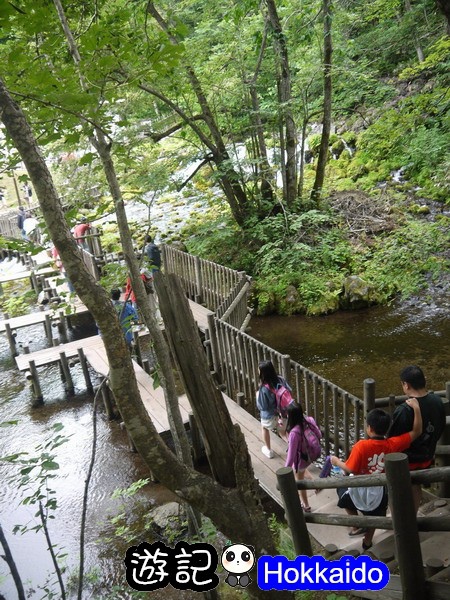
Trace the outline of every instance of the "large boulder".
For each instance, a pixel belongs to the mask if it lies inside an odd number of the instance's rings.
[[[343,282],[343,287],[339,303],[341,309],[354,309],[366,307],[373,303],[372,296],[372,286],[358,276],[353,275],[345,278]]]
[[[155,525],[161,529],[165,529],[174,519],[178,518],[183,515],[183,510],[181,506],[178,502],[169,502],[169,503],[153,508],[149,513],[149,515],[153,521],[154,525]]]

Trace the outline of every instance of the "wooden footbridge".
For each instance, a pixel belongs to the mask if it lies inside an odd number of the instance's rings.
[[[232,419],[243,431],[251,457],[255,474],[263,491],[279,505],[284,506],[281,494],[277,487],[277,473],[284,465],[287,445],[280,439],[272,435],[273,460],[266,458],[261,452],[260,427],[255,404],[255,393],[258,387],[258,362],[270,358],[277,369],[290,383],[296,396],[302,399],[305,410],[323,425],[323,448],[325,456],[331,452],[346,456],[354,443],[363,433],[364,415],[375,406],[383,406],[390,410],[405,397],[375,398],[375,381],[365,380],[363,398],[359,398],[251,337],[245,331],[250,318],[246,300],[251,281],[243,272],[237,272],[168,247],[163,246],[163,262],[166,272],[178,274],[189,299],[190,307],[202,336],[210,369],[222,392]],[[88,390],[92,388],[89,368],[105,378],[109,369],[103,342],[98,335],[86,339],[55,346],[36,352],[16,356],[17,367],[26,374],[32,383],[38,381],[37,370],[40,366],[58,362],[65,385],[70,388],[70,368],[74,360],[80,362]],[[356,554],[362,541],[347,536],[348,517],[336,516],[336,494],[332,486],[316,494],[313,487],[308,492],[313,512],[305,515],[309,532],[324,547],[331,542],[340,550]],[[450,577],[450,537],[447,519],[438,533],[439,526],[433,525],[432,530],[421,533],[423,565],[430,562],[436,565],[434,579],[439,581],[439,585],[430,586],[432,600],[450,597],[449,588],[440,584]],[[162,388],[153,388],[148,361],[135,361],[134,365],[142,400],[158,431],[163,435],[169,428]],[[436,464],[445,468],[447,476],[440,480],[440,498],[431,498],[427,510],[442,516],[450,516],[450,487],[449,446],[441,445]],[[391,530],[379,529],[374,537],[373,556],[395,562],[394,537]],[[395,585],[382,591],[384,598],[402,598],[402,589],[397,579]],[[183,421],[189,423],[191,410],[186,395],[181,395],[179,400]],[[449,413],[450,383],[440,393]],[[106,388],[103,397],[108,414],[112,411],[110,399]],[[9,319],[8,323],[11,331],[27,324]],[[377,593],[354,592],[362,597],[381,598]],[[7,322],[0,323],[0,331],[7,331]],[[311,468],[313,474],[318,476],[320,465]],[[45,322],[40,315],[37,322],[30,317],[30,323]],[[449,444],[449,427],[443,444]],[[60,324],[62,316],[52,313]],[[137,331],[136,338],[147,332]],[[90,257],[91,267],[96,262]]]

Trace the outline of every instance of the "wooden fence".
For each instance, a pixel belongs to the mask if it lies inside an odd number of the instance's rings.
[[[432,559],[427,567],[433,566],[431,578],[424,568],[418,531],[439,532],[450,532],[450,516],[417,517],[410,484],[445,482],[450,481],[450,467],[410,472],[406,455],[402,453],[387,454],[385,461],[386,474],[375,474],[362,476],[330,478],[296,481],[291,468],[282,468],[277,471],[277,478],[296,555],[313,556],[312,547],[306,523],[386,529],[394,531],[396,557],[389,555],[387,567],[390,573],[388,585],[376,594],[362,590],[353,592],[356,596],[375,599],[394,598],[405,600],[445,600],[450,597],[450,584],[444,570],[444,563],[439,556],[439,541],[436,542],[436,559]],[[371,487],[385,484],[388,488],[391,517],[341,515],[320,513],[304,513],[300,505],[298,489],[327,489],[347,487]],[[351,553],[347,550],[338,551],[337,547],[331,544],[325,548],[329,560],[333,561]],[[443,579],[436,579],[441,571],[444,575]],[[391,574],[398,569],[400,575]]]
[[[16,238],[20,236],[20,232],[17,226],[17,215],[7,214],[0,216],[0,235],[4,237],[11,238]]]
[[[162,259],[164,267],[166,273],[174,273],[179,277],[188,297],[195,302],[204,305],[216,313],[218,317],[238,328],[244,327],[248,323],[249,315],[247,299],[250,285],[250,278],[243,272],[239,272],[181,251],[169,246],[165,245],[162,248]]]

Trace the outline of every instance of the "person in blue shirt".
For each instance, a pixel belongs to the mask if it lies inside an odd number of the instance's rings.
[[[160,251],[158,247],[154,242],[152,236],[147,235],[145,240],[146,244],[144,251],[150,270],[152,274],[157,271],[161,270],[161,255]]]
[[[274,391],[278,385],[282,385],[291,391],[291,388],[285,379],[276,373],[273,363],[269,360],[264,360],[259,363],[259,371],[260,385],[257,394],[257,407],[260,413],[262,437],[264,444],[261,449],[262,453],[271,460],[275,455],[271,448],[270,439],[270,431],[276,431],[281,437],[285,437],[285,428],[279,419],[276,396]]]
[[[119,318],[128,346],[130,346],[133,339],[132,329],[132,325],[138,322],[138,314],[134,307],[129,303],[120,300],[121,292],[118,288],[111,290],[111,298]]]

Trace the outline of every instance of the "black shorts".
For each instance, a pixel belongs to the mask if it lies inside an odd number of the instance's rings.
[[[337,505],[340,509],[341,508],[358,511],[359,509],[356,508],[348,492],[348,488],[338,488],[337,492],[339,499]],[[388,503],[388,496],[386,487],[384,487],[382,500],[377,508],[371,511],[360,511],[363,515],[370,516],[386,516],[386,514]]]

